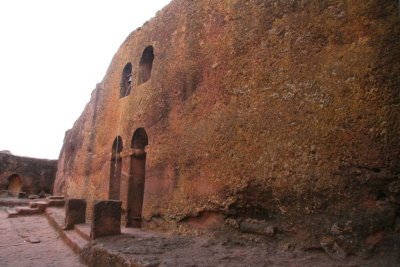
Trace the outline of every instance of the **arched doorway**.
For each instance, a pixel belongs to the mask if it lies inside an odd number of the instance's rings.
[[[146,155],[145,148],[148,144],[148,137],[145,130],[143,128],[139,128],[134,132],[131,143],[131,147],[133,152],[130,159],[130,175],[129,180],[128,203],[128,207],[127,226],[136,227],[141,227],[142,217],[142,211],[144,194],[145,180],[145,175]]]
[[[123,148],[122,140],[123,139],[119,136],[115,138],[115,139],[112,146],[111,161],[110,174],[109,195],[109,199],[112,200],[119,200],[120,198],[120,187],[121,181],[122,163],[122,159],[120,155],[121,152]]]
[[[22,181],[21,177],[17,174],[14,174],[9,177],[9,179],[8,190],[11,195],[17,197],[22,190]]]
[[[138,85],[139,85],[146,82],[150,79],[153,64],[154,56],[154,50],[152,46],[147,46],[144,50],[142,54],[142,56],[139,63],[138,78]]]

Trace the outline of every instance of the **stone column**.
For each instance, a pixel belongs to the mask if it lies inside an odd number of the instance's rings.
[[[122,152],[121,154],[123,163],[122,164],[121,186],[120,195],[120,200],[122,201],[121,220],[123,222],[123,226],[125,224],[127,215],[127,211],[128,207],[127,208],[128,199],[127,201],[128,195],[129,182],[130,174],[129,175],[130,167],[130,156],[128,153],[124,153]]]
[[[64,230],[72,229],[73,228],[75,224],[85,223],[86,209],[87,204],[85,199],[73,199],[71,198],[66,200],[65,207],[66,212]]]
[[[93,211],[90,236],[92,240],[102,236],[115,235],[121,233],[121,208],[122,202],[114,200],[109,200],[107,201],[94,201]]]

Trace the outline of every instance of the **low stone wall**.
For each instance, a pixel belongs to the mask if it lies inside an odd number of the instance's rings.
[[[120,234],[121,232],[121,207],[122,201],[115,201],[109,200],[111,201],[94,201],[93,208],[93,213],[91,225],[91,231],[90,235],[91,239],[95,239],[99,237]]]
[[[18,196],[20,192],[25,192],[26,195],[44,193],[51,194],[53,191],[53,187],[55,176],[57,169],[57,160],[38,159],[25,157],[16,156],[8,153],[4,153],[0,152],[0,190],[4,190],[8,191],[8,195]]]
[[[71,229],[73,228],[75,224],[85,223],[86,219],[85,214],[86,216],[86,200],[82,199],[67,199],[65,205],[66,213],[64,229]]]

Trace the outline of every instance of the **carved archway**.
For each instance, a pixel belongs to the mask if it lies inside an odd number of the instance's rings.
[[[127,63],[124,68],[122,72],[120,90],[120,98],[122,98],[127,96],[130,94],[132,87],[132,65],[131,63]]]
[[[132,137],[131,146],[133,152],[130,158],[130,175],[129,180],[128,203],[128,207],[127,226],[136,227],[141,227],[143,202],[144,197],[145,179],[146,155],[145,148],[148,144],[148,137],[146,131],[142,128],[138,128],[134,133]]]
[[[122,159],[120,155],[120,154],[123,149],[122,137],[118,136],[114,140],[112,147],[111,160],[110,173],[109,194],[109,199],[112,200],[120,200],[120,187],[121,183],[122,163]]]
[[[22,190],[22,181],[21,177],[17,174],[14,174],[9,177],[8,190],[11,195],[17,197]]]
[[[143,51],[141,59],[139,63],[138,78],[138,85],[139,85],[146,82],[150,79],[153,64],[154,56],[154,50],[152,46],[147,46]]]

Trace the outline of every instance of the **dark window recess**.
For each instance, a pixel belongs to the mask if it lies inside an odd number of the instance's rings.
[[[9,179],[8,190],[11,195],[17,197],[22,190],[22,181],[21,177],[17,174],[15,174],[9,177]]]
[[[132,137],[131,146],[133,150],[130,160],[130,173],[128,197],[128,203],[127,226],[134,227],[141,227],[142,223],[142,213],[144,196],[145,182],[145,177],[146,155],[145,148],[148,144],[148,139],[146,131],[142,128],[138,128],[134,133]]]
[[[149,46],[144,49],[141,59],[139,63],[138,78],[138,85],[139,85],[146,82],[150,79],[151,75],[152,68],[153,64],[154,56],[153,46]]]
[[[122,159],[120,155],[123,149],[122,138],[119,136],[115,138],[112,147],[110,173],[109,195],[109,199],[112,200],[119,200],[120,198],[120,186],[121,182],[122,164]]]
[[[138,149],[144,149],[148,144],[148,137],[146,131],[143,129],[145,128],[139,128],[134,132],[131,143],[131,148]]]
[[[120,91],[120,98],[124,97],[129,95],[132,87],[132,65],[131,63],[127,63],[124,68],[122,72],[121,82]]]

